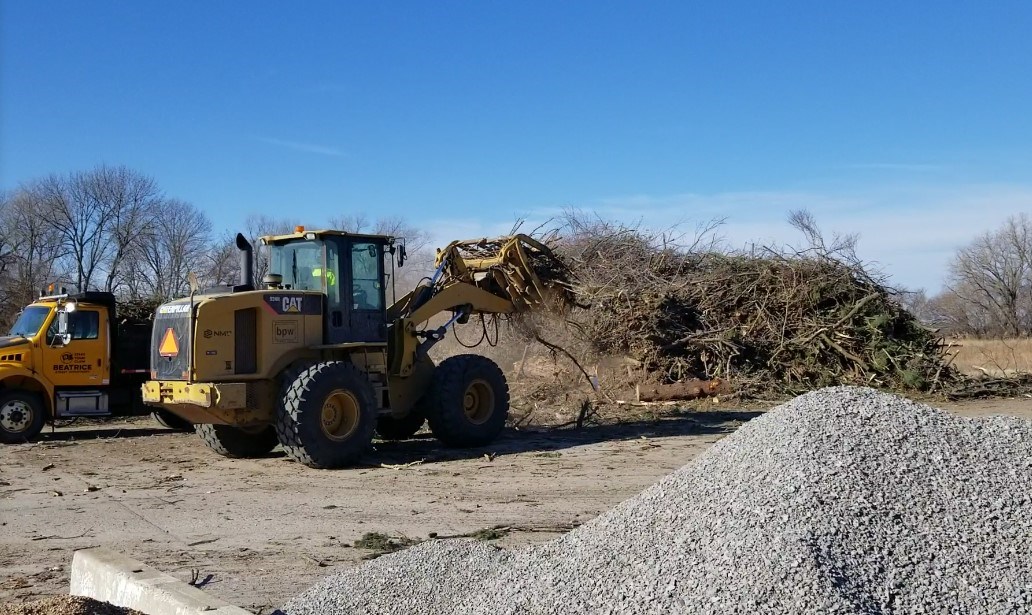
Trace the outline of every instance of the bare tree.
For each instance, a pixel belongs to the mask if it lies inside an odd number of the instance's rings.
[[[2,310],[5,317],[34,299],[39,291],[50,283],[56,282],[67,273],[59,268],[62,255],[61,238],[45,214],[37,183],[22,186],[8,196],[0,218],[3,234],[3,303]]]
[[[204,271],[210,243],[210,222],[204,214],[191,204],[173,199],[164,199],[156,206],[157,218],[154,230],[134,252],[133,260],[138,268],[137,273],[140,294],[165,299],[182,296],[188,293],[188,273]]]
[[[986,336],[992,334],[994,326],[987,319],[986,313],[974,304],[964,299],[954,291],[949,289],[929,299],[924,311],[927,323],[944,333],[953,336]]]
[[[422,252],[428,248],[431,238],[429,232],[424,229],[412,224],[400,216],[384,216],[371,220],[364,214],[347,214],[329,218],[331,228],[348,232],[384,235],[388,235],[404,239],[409,253],[414,255]]]
[[[10,221],[13,207],[13,197],[6,191],[0,191],[0,279],[6,279],[10,266],[14,259],[14,252],[18,249],[17,240]]]
[[[84,179],[94,199],[101,203],[106,213],[105,220],[104,237],[109,249],[109,257],[105,264],[107,272],[104,289],[113,292],[123,269],[122,265],[134,246],[153,232],[157,221],[158,207],[161,202],[161,196],[156,183],[153,179],[135,172],[123,166],[115,167],[102,166],[84,175]]]
[[[921,322],[927,325],[934,325],[934,312],[931,306],[931,300],[924,289],[911,290],[903,289],[898,289],[894,296],[898,303],[917,318]]]
[[[92,191],[87,173],[76,173],[67,178],[51,175],[39,181],[33,191],[38,195],[42,211],[59,236],[65,255],[69,260],[69,267],[73,272],[74,285],[80,290],[87,290],[92,285],[93,279],[109,250],[104,238],[108,217],[108,210]]]
[[[373,233],[371,221],[365,213],[351,213],[334,216],[329,219],[330,228],[342,231],[356,233]]]
[[[239,274],[239,264],[238,253],[235,243],[235,234],[227,233],[210,243],[205,256],[205,265],[202,276],[205,286],[209,287],[234,285],[237,281]]]
[[[983,233],[972,242],[958,251],[950,265],[948,285],[957,296],[973,306],[982,314],[989,332],[1004,335],[1020,335],[1029,333],[1032,328],[1032,218],[1024,213],[1010,217],[998,230]]]
[[[298,225],[294,220],[274,218],[266,215],[250,215],[245,222],[246,234],[254,248],[254,272],[255,280],[260,282],[269,270],[268,251],[258,244],[258,238],[263,236],[287,234],[293,232]]]

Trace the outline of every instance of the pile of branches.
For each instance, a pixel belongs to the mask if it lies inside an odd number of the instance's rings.
[[[128,299],[119,300],[117,306],[117,316],[120,322],[133,324],[138,323],[146,323],[152,321],[156,310],[161,302],[158,298],[132,298]]]
[[[570,316],[576,335],[600,355],[623,354],[635,359],[659,381],[674,382],[692,378],[723,378],[731,381],[733,389],[746,396],[773,392],[794,394],[824,386],[852,384],[908,391],[929,391],[957,378],[944,359],[942,338],[923,326],[896,301],[895,292],[854,257],[855,238],[839,238],[827,245],[810,221],[809,247],[799,250],[764,248],[741,251],[722,250],[712,236],[713,227],[704,227],[687,243],[682,236],[648,233],[633,227],[573,218],[559,251],[573,270],[578,301],[591,306]],[[797,222],[807,231],[806,219]]]

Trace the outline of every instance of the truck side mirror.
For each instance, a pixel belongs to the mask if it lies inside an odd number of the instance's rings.
[[[70,342],[72,337],[69,331],[69,313],[63,310],[58,313],[58,334],[54,340],[60,341],[60,345],[66,345]]]

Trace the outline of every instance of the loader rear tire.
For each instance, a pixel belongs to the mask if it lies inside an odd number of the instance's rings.
[[[18,443],[31,441],[40,433],[46,420],[46,409],[42,398],[33,392],[21,390],[10,390],[0,394],[0,443]]]
[[[153,419],[158,423],[166,428],[178,431],[194,431],[194,425],[190,422],[166,410],[156,410],[151,413]]]
[[[197,424],[195,429],[207,446],[220,455],[232,458],[250,458],[263,456],[272,451],[278,443],[275,431],[272,426],[268,425],[252,427],[236,427],[228,425],[214,424]]]
[[[402,440],[409,439],[419,431],[426,422],[426,412],[418,403],[405,416],[398,418],[387,415],[378,417],[376,430],[378,435],[385,440]]]
[[[490,359],[477,355],[457,355],[447,359],[437,366],[427,400],[427,417],[431,431],[445,445],[453,447],[474,447],[486,445],[494,440],[505,426],[509,409],[509,391],[504,375],[499,367]]]
[[[324,362],[308,367],[284,390],[277,413],[276,430],[280,442],[289,457],[309,467],[322,469],[337,468],[354,465],[370,446],[377,423],[374,389],[367,376],[354,365],[344,362]]]

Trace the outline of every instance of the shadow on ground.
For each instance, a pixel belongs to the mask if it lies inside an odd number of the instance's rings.
[[[376,467],[381,464],[430,463],[479,458],[485,456],[538,452],[544,453],[603,442],[696,435],[726,435],[733,432],[742,424],[762,414],[758,411],[707,411],[703,412],[688,412],[671,417],[657,419],[556,429],[534,428],[518,430],[506,429],[496,441],[486,446],[467,449],[445,448],[428,432],[403,441],[376,441],[361,465]],[[48,428],[35,439],[40,444],[72,444],[79,441],[177,435],[184,432],[149,425],[89,426],[72,429],[66,427],[53,431]],[[274,451],[259,458],[275,459],[286,456],[278,446]]]
[[[477,458],[486,455],[501,455],[534,452],[558,451],[573,447],[611,441],[698,435],[727,435],[749,420],[764,413],[759,411],[708,411],[685,413],[672,418],[599,425],[587,425],[581,428],[505,430],[499,439],[487,446],[468,449],[445,449],[429,434],[420,434],[409,440],[392,442],[388,441],[376,441],[373,451],[363,460],[373,466],[382,463],[399,464],[421,461],[428,463]]]
[[[99,425],[71,429],[67,427],[59,427],[54,431],[47,427],[33,440],[40,443],[71,442],[85,440],[120,438],[134,438],[139,437],[173,435],[191,432],[182,432],[160,427],[144,426],[124,426],[112,427]]]

